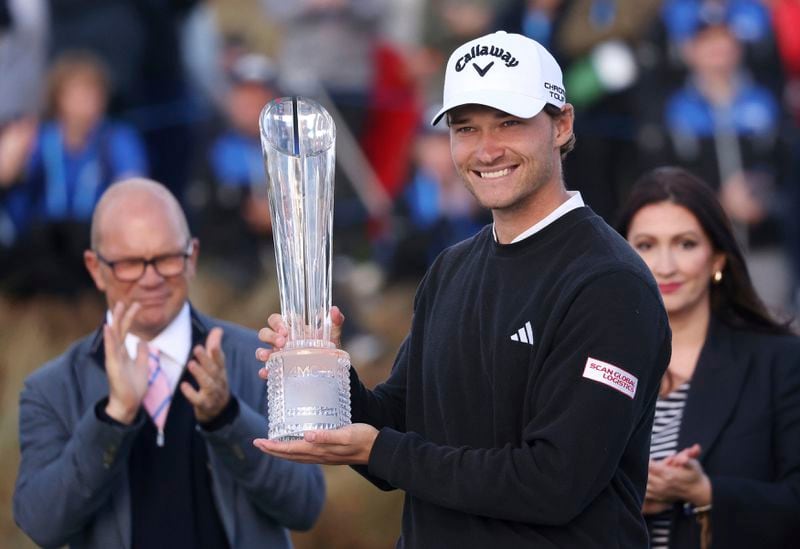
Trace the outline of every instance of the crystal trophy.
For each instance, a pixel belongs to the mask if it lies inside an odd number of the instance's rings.
[[[335,125],[331,116],[319,103],[304,97],[284,97],[272,101],[265,106],[259,118],[262,148],[268,176],[268,190],[282,315],[288,328],[287,343],[282,350],[271,354],[268,363],[268,438],[281,440],[300,439],[307,430],[334,429],[350,424],[349,355],[331,343],[332,224],[335,157]]]

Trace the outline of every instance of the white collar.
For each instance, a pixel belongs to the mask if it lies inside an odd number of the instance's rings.
[[[158,348],[161,354],[165,355],[177,364],[182,365],[188,360],[191,349],[191,325],[190,308],[187,301],[176,316],[164,330],[148,343]],[[125,344],[130,356],[135,358],[137,348],[140,338],[128,332],[125,339]],[[107,311],[106,318],[110,326],[113,321],[111,311]]]
[[[544,218],[539,221],[515,237],[510,243],[516,243],[540,231],[567,213],[585,205],[579,191],[566,191],[569,196],[568,200],[560,205]],[[495,241],[498,241],[495,229],[493,224],[493,233]]]

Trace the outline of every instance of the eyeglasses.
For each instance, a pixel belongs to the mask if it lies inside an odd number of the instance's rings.
[[[93,251],[100,261],[110,267],[115,277],[122,282],[133,282],[139,280],[144,274],[148,265],[152,265],[158,274],[166,279],[183,273],[186,266],[186,261],[193,253],[193,242],[189,241],[186,252],[161,255],[150,259],[138,258],[130,258],[111,261],[102,256],[98,251]]]

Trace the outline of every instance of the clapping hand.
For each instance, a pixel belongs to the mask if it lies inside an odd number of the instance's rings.
[[[182,382],[180,388],[183,394],[193,406],[196,420],[201,423],[209,422],[218,416],[229,402],[230,394],[225,365],[225,357],[221,347],[223,332],[222,328],[216,327],[210,331],[205,346],[197,345],[193,350],[194,358],[189,361],[188,367],[198,384],[197,390],[189,382]]]
[[[104,325],[103,330],[105,357],[105,367],[109,385],[109,400],[105,411],[113,419],[125,424],[132,424],[147,390],[148,374],[148,352],[146,343],[140,340],[135,360],[129,356],[125,343],[125,339],[134,318],[140,309],[139,303],[135,302],[129,306],[119,300],[114,306],[112,314],[113,323]]]
[[[711,501],[711,483],[698,460],[702,448],[696,444],[662,460],[650,460],[644,513],[658,512],[667,508],[677,501],[689,502],[696,506],[708,505]]]

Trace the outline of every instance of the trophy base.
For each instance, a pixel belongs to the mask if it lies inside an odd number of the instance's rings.
[[[268,438],[274,440],[291,440],[302,439],[305,431],[336,429],[350,424],[350,388],[349,379],[350,357],[345,351],[331,348],[304,348],[280,351],[271,354],[268,363]]]

